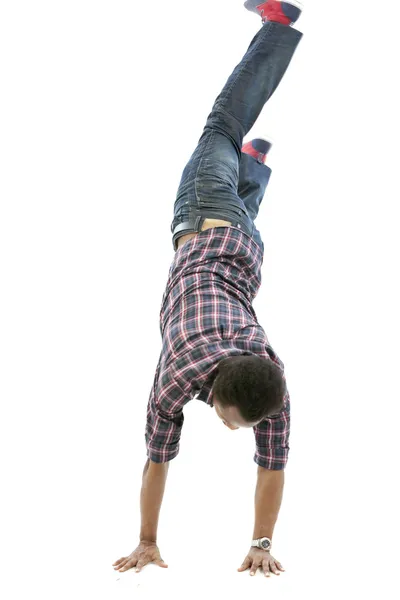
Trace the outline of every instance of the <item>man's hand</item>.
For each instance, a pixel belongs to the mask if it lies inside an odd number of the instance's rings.
[[[268,552],[259,548],[252,547],[238,571],[243,571],[250,567],[250,575],[255,575],[256,572],[259,566],[266,576],[270,576],[271,572],[277,575],[280,575],[280,571],[284,571],[282,565]]]
[[[114,563],[113,562],[114,570],[121,572],[136,567],[136,572],[139,572],[147,564],[153,562],[157,565],[164,568],[168,568],[168,566],[161,557],[159,549],[156,543],[142,540],[137,548],[129,556],[121,558]]]

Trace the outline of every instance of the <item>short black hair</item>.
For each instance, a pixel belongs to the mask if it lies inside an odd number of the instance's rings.
[[[222,407],[236,407],[244,420],[249,423],[259,422],[270,415],[274,415],[283,409],[286,386],[282,371],[272,360],[255,355],[236,355],[220,361],[217,368],[212,391],[218,401]]]

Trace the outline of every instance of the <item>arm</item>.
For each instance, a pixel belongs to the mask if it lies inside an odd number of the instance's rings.
[[[254,428],[257,448],[254,460],[258,464],[256,493],[255,498],[255,522],[253,539],[264,537],[272,538],[273,532],[280,508],[283,494],[284,480],[284,470],[288,460],[290,428],[290,396],[286,387],[284,402],[284,409],[280,414],[279,418],[267,418]]]
[[[262,467],[258,467],[257,481],[255,497],[255,522],[253,534],[253,539],[264,537],[272,538],[273,532],[281,504],[283,494],[284,480],[284,470],[269,470]]]
[[[157,530],[160,510],[164,493],[169,466],[169,462],[163,463],[156,463],[148,459],[144,468],[142,480],[141,497],[140,496],[141,506],[141,522],[140,541],[151,541],[157,544]]]
[[[141,493],[141,522],[140,541],[146,540],[156,542],[158,522],[170,461],[178,455],[180,438],[184,420],[184,416],[182,408],[182,401],[188,395],[177,381],[173,371],[168,369],[161,372],[158,382],[158,368],[148,404],[145,436],[148,459],[144,468]]]

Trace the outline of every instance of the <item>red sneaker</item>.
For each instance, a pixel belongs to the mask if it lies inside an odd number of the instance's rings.
[[[245,8],[262,16],[262,23],[268,22],[278,22],[285,25],[292,25],[297,21],[303,9],[303,5],[296,0],[289,0],[285,1],[281,0],[267,0],[263,2],[263,0],[247,0],[244,4]]]
[[[242,152],[250,155],[257,159],[259,163],[265,164],[267,155],[273,145],[272,141],[268,140],[264,138],[257,138],[248,142],[242,146]]]

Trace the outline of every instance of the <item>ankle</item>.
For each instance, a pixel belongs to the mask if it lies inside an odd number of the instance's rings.
[[[262,24],[264,25],[271,22],[279,23],[283,25],[290,26],[291,24],[291,20],[287,17],[285,15],[279,14],[268,14],[268,17],[264,16],[264,12],[262,10],[261,14],[262,20]]]

